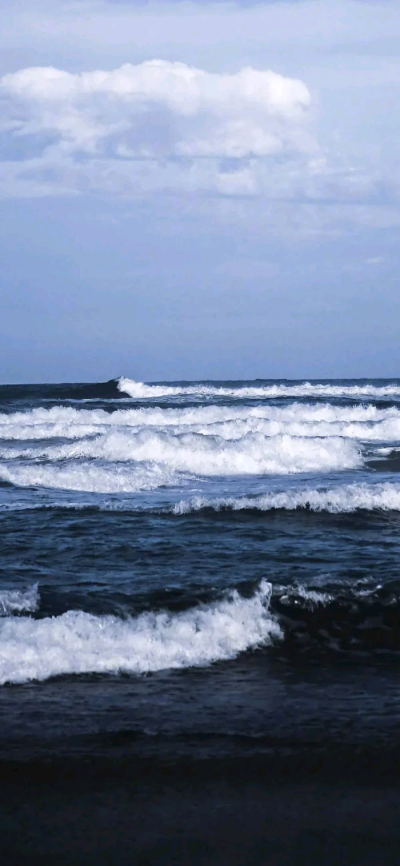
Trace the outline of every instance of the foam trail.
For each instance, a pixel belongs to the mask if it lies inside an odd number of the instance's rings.
[[[4,590],[0,592],[0,616],[9,616],[10,614],[26,612],[29,613],[36,611],[39,605],[39,600],[38,584],[36,583],[28,589],[23,591],[17,590]]]
[[[196,383],[181,386],[159,385],[153,385],[135,381],[121,376],[117,386],[121,393],[125,393],[134,399],[142,399],[181,396],[204,397],[223,397],[252,398],[307,397],[365,398],[369,397],[379,399],[400,397],[400,384],[394,384],[379,386],[368,384],[349,385],[343,384],[337,385],[317,383],[312,383],[308,381],[291,384],[255,385],[229,387]]]
[[[112,616],[96,616],[80,611],[70,611],[57,617],[34,620],[30,618],[8,618],[0,622],[0,684],[25,682],[31,680],[44,680],[52,676],[65,674],[125,672],[139,674],[153,671],[208,665],[217,661],[231,659],[246,650],[267,644],[282,637],[282,632],[269,613],[271,585],[264,580],[251,598],[244,599],[235,591],[226,599],[207,606],[200,606],[181,613],[153,612],[125,620]]]
[[[269,511],[274,509],[293,510],[300,508],[306,508],[315,512],[344,513],[351,513],[360,510],[369,510],[400,511],[400,484],[387,482],[386,483],[369,485],[365,483],[342,485],[329,489],[307,488],[300,490],[289,490],[281,492],[272,492],[252,497],[230,497],[210,499],[203,497],[196,497],[186,501],[182,500],[173,507],[174,514],[180,515],[198,511],[208,508],[218,511],[227,510],[239,511],[244,510],[252,510]]]

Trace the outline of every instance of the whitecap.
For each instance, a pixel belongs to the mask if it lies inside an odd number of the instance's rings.
[[[308,487],[300,489],[290,489],[283,491],[273,491],[256,496],[207,498],[203,496],[193,497],[187,500],[182,500],[173,506],[174,513],[178,515],[198,511],[208,508],[218,511],[228,509],[236,511],[245,510],[254,510],[267,511],[275,509],[294,510],[303,507],[315,512],[344,513],[350,513],[360,510],[369,510],[400,511],[400,484],[393,482],[371,484],[361,483],[338,485],[329,489],[324,488]]]
[[[358,385],[313,383],[308,381],[291,384],[282,383],[266,385],[244,385],[238,384],[232,387],[194,383],[186,385],[172,385],[146,384],[122,376],[118,381],[118,389],[135,399],[140,399],[183,396],[202,397],[235,397],[241,399],[267,399],[283,397],[320,397],[351,398],[355,399],[371,397],[377,399],[400,397],[400,384],[391,384],[379,386],[366,383]]]
[[[189,609],[181,613],[151,612],[124,620],[114,616],[98,616],[81,611],[69,611],[63,615],[35,620],[29,617],[17,618],[10,617],[0,621],[0,683],[21,683],[31,680],[43,680],[56,675],[68,674],[125,672],[138,675],[152,671],[203,666],[230,659],[247,650],[266,645],[282,637],[281,629],[269,612],[271,585],[263,580],[257,591],[249,598],[244,598],[235,591],[223,600]]]

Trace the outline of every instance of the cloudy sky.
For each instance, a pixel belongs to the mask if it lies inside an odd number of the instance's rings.
[[[142,380],[206,378],[400,376],[399,326],[400,322],[400,4],[395,0],[241,0],[234,2],[113,0],[0,0],[0,381],[104,380],[121,374]]]

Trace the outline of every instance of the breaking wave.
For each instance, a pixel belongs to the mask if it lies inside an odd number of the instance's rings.
[[[360,466],[363,462],[356,443],[337,438],[325,439],[303,439],[299,437],[283,436],[269,438],[259,434],[249,434],[237,440],[226,440],[216,436],[196,434],[173,435],[161,432],[141,431],[137,433],[109,433],[95,439],[82,440],[73,445],[52,446],[41,449],[3,452],[2,456],[10,460],[17,457],[29,458],[38,462],[2,465],[0,469],[0,480],[22,486],[43,486],[101,492],[132,491],[175,484],[182,480],[181,476],[218,476],[285,474],[339,470]],[[44,458],[50,461],[69,461],[68,465],[41,464],[38,460]],[[99,461],[107,461],[109,466],[98,465]]]
[[[202,405],[166,406],[145,404],[127,407],[126,402],[112,401],[102,408],[57,405],[47,408],[27,402],[25,411],[0,412],[0,483],[23,487],[37,487],[93,493],[131,493],[186,484],[193,479],[281,475],[308,473],[341,472],[362,467],[375,471],[398,471],[397,458],[392,452],[400,442],[400,407],[367,404],[339,405],[332,403],[293,402],[279,406],[268,400],[251,406],[236,401],[222,405],[214,401]],[[280,383],[250,383],[248,387],[232,384],[150,385],[120,379],[117,386],[137,389],[142,395],[174,392],[215,395],[222,393],[244,397],[248,392],[274,395],[277,389],[311,398],[317,388],[324,394],[350,393],[359,396],[374,391],[387,396],[400,385],[363,383],[352,384]],[[316,510],[326,495],[317,490],[305,506]],[[328,509],[336,507],[336,493],[327,505]],[[348,493],[347,498],[354,509],[355,495]],[[389,442],[392,447],[388,457],[384,448]],[[381,499],[384,504],[391,495],[387,491]],[[297,507],[304,505],[300,495]],[[106,383],[109,394],[113,383]]]
[[[344,398],[366,398],[383,399],[400,397],[400,384],[373,385],[367,382],[354,385],[345,383],[337,385],[311,382],[307,381],[290,384],[283,383],[275,384],[245,385],[238,383],[229,387],[221,385],[202,383],[196,383],[185,385],[147,384],[122,377],[118,381],[118,389],[132,398],[137,399],[188,396],[204,398],[211,397],[234,397],[244,399],[263,399],[284,397],[295,398],[301,397]]]
[[[61,616],[39,619],[8,617],[0,622],[0,684],[25,682],[31,680],[43,680],[56,675],[92,673],[125,673],[139,674],[166,669],[175,669],[209,665],[217,661],[232,659],[244,651],[268,644],[282,637],[281,629],[270,613],[271,585],[264,580],[251,598],[244,598],[235,591],[224,600],[190,609],[181,613],[157,612],[143,613],[135,618],[123,619],[113,616],[97,616],[81,611],[69,611]]]
[[[174,433],[187,432],[216,435],[226,439],[236,439],[249,433],[259,433],[271,437],[287,433],[292,436],[312,438],[317,437],[340,437],[370,441],[400,441],[400,411],[397,407],[378,408],[372,405],[338,406],[329,403],[316,405],[293,403],[282,408],[269,404],[255,406],[219,406],[215,405],[175,408],[147,407],[109,411],[102,409],[81,409],[59,406],[48,409],[42,408],[0,415],[0,438],[4,441],[42,440],[59,438],[73,440],[97,435],[103,432],[115,430],[136,431],[143,429],[166,431]]]
[[[115,479],[112,475],[108,480],[106,471],[103,476],[99,475],[92,481],[102,488],[108,485],[112,490],[98,490],[93,492],[117,494],[106,499],[78,501],[72,497],[62,500],[47,499],[39,503],[27,502],[9,502],[0,504],[0,511],[71,511],[108,512],[138,514],[148,513],[153,514],[182,516],[204,511],[226,512],[257,511],[263,512],[276,511],[306,511],[314,513],[350,514],[360,511],[400,512],[400,483],[393,482],[375,483],[362,482],[334,486],[330,488],[312,487],[291,488],[284,490],[272,490],[264,493],[244,496],[234,496],[208,497],[204,495],[197,495],[186,499],[182,499],[174,504],[157,504],[152,501],[139,501],[130,497],[120,497],[118,493],[135,493],[129,486],[134,484],[128,474],[119,476],[120,490],[115,490]],[[88,467],[84,467],[82,476],[77,472],[75,482],[66,471],[65,477],[61,474],[56,482],[60,490],[65,483],[65,489],[85,491],[85,473]],[[50,487],[54,479],[43,470],[43,474],[37,476],[37,485]],[[149,478],[142,481],[149,488]],[[160,479],[155,478],[155,487]],[[71,487],[72,482],[76,484],[76,488]]]
[[[246,599],[235,590],[222,600],[206,603],[178,612],[164,610],[146,612],[126,619],[113,615],[96,615],[79,610],[70,610],[61,615],[35,619],[29,616],[10,615],[34,611],[37,587],[23,593],[9,592],[10,608],[0,621],[0,685],[24,683],[33,680],[42,681],[54,676],[88,674],[130,674],[135,676],[157,671],[209,666],[213,663],[232,660],[244,652],[265,649],[282,657],[304,656],[313,660],[326,656],[365,660],[370,655],[391,653],[398,657],[400,652],[400,586],[394,581],[383,586],[366,579],[339,586],[272,585],[263,579],[255,592]]]
[[[195,497],[186,501],[182,500],[173,507],[174,514],[181,515],[209,509],[217,511],[230,511],[255,510],[266,511],[283,509],[291,511],[299,509],[306,509],[314,512],[345,513],[352,513],[358,510],[367,510],[400,511],[400,484],[388,482],[372,484],[365,483],[341,485],[330,489],[306,488],[299,490],[288,490],[280,492],[271,492],[256,496],[232,497],[223,497],[212,499],[205,497]]]
[[[98,466],[86,461],[71,461],[69,465],[62,466],[41,464],[1,466],[0,471],[0,480],[19,487],[39,487],[83,492],[104,493],[131,493],[172,485],[178,482],[177,475],[164,467],[153,465],[141,465],[134,468],[121,465]]]

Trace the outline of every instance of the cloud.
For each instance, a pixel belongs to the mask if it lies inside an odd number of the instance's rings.
[[[186,63],[157,58],[134,64],[125,63],[117,68],[78,72],[47,66],[32,66],[0,77],[0,197],[16,197],[94,193],[136,199],[162,193],[200,200],[201,195],[233,200],[262,198],[320,209],[328,205],[341,208],[342,222],[377,221],[378,207],[386,209],[382,219],[397,222],[400,187],[399,171],[389,154],[364,153],[358,140],[350,145],[331,125],[342,115],[347,134],[349,107],[341,95],[339,105],[298,78],[247,65],[237,71],[217,72]],[[350,217],[349,205],[355,206]]]
[[[234,74],[215,74],[175,62],[153,60],[136,65],[126,64],[112,71],[97,71],[75,74],[49,67],[32,67],[0,78],[0,92],[3,97],[3,132],[13,139],[26,139],[26,156],[41,136],[44,153],[56,144],[64,153],[94,156],[106,155],[124,159],[224,158],[264,157],[288,151],[304,151],[310,147],[304,121],[310,107],[310,94],[304,82],[267,71],[245,68]]]

